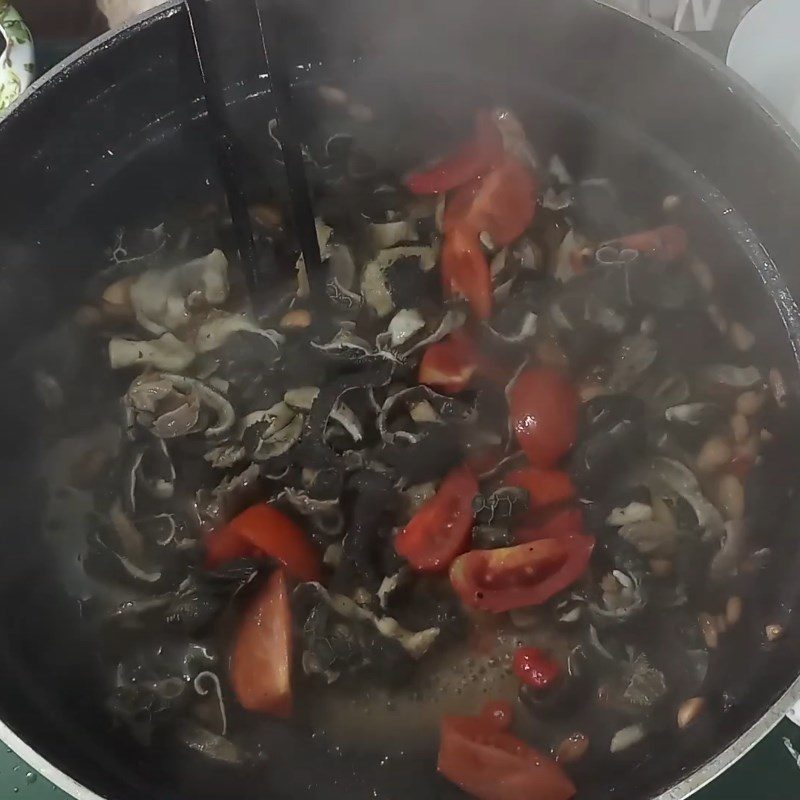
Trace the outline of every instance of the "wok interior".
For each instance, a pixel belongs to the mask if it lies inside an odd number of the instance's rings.
[[[792,383],[798,373],[785,323],[775,305],[787,299],[770,295],[763,283],[768,272],[743,222],[690,167],[703,169],[759,230],[780,268],[793,268],[778,256],[790,245],[777,202],[774,220],[746,213],[753,200],[736,191],[743,175],[720,169],[721,157],[667,134],[666,128],[696,130],[697,106],[663,109],[661,102],[641,103],[639,126],[616,107],[626,82],[611,86],[609,67],[588,97],[581,90],[588,66],[575,64],[575,48],[587,45],[589,28],[594,31],[593,58],[609,55],[615,22],[602,9],[586,13],[586,30],[545,2],[538,30],[509,30],[509,53],[493,50],[465,65],[464,51],[471,37],[482,43],[502,34],[496,21],[485,20],[481,35],[451,32],[459,69],[455,70],[444,47],[437,63],[417,63],[408,52],[401,64],[402,32],[386,47],[380,44],[385,29],[374,36],[375,58],[363,54],[354,68],[349,58],[336,59],[302,73],[303,120],[308,140],[321,140],[352,125],[340,111],[318,101],[317,84],[340,86],[376,113],[372,124],[356,123],[354,132],[380,163],[400,171],[466,130],[472,109],[487,102],[510,105],[519,114],[543,161],[556,150],[576,177],[610,176],[629,206],[652,218],[665,194],[692,195],[686,214],[694,247],[713,265],[727,306],[758,336],[761,361],[779,366]],[[1,714],[8,725],[56,765],[101,794],[111,797],[343,797],[392,796],[411,791],[421,797],[457,796],[457,791],[434,776],[433,757],[394,758],[381,767],[376,757],[326,756],[323,745],[273,723],[274,741],[259,772],[214,766],[188,755],[139,748],[119,730],[113,730],[102,708],[98,660],[81,622],[79,605],[60,588],[63,565],[54,562],[43,539],[43,487],[35,478],[38,434],[47,426],[76,427],[77,420],[46,418],[33,407],[29,376],[9,369],[2,404],[0,471],[4,516],[1,534],[6,555],[0,567]],[[81,64],[58,90],[53,115],[66,125],[62,143],[36,149],[21,210],[10,208],[8,233],[24,230],[23,245],[5,253],[7,282],[2,288],[6,355],[11,356],[28,337],[70,312],[118,225],[157,224],[177,201],[197,205],[220,194],[198,97],[200,93],[183,15],[173,11],[121,47],[145,53],[118,67],[110,50],[96,56],[96,77],[81,78]],[[727,666],[716,687],[727,711],[694,730],[656,735],[645,759],[577,777],[581,798],[606,797],[615,790],[632,799],[652,797],[717,753],[761,716],[796,676],[800,657],[800,630],[790,613],[800,589],[793,580],[800,558],[796,536],[797,508],[788,508],[777,520],[762,509],[773,554],[741,625],[723,641],[720,659]],[[280,186],[280,174],[261,158],[263,131],[252,129],[261,112],[252,85],[237,85],[230,90],[255,169],[273,186]],[[769,454],[784,477],[800,466],[788,435]],[[765,624],[786,624],[786,635],[767,650],[762,646]],[[374,22],[361,5],[353,3],[354,30]],[[36,97],[26,112],[29,126],[45,111]],[[11,146],[23,125],[13,120],[6,135]],[[662,144],[642,132],[656,130],[665,118]],[[547,43],[563,32],[561,54]],[[107,87],[102,95],[91,95],[93,79]],[[774,154],[764,153],[767,178]]]

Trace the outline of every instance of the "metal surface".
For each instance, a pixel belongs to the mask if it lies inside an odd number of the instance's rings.
[[[684,800],[708,786],[710,791],[697,800],[733,800],[737,800],[728,789],[723,789],[718,796],[713,793],[709,784],[745,756],[771,731],[779,725],[786,714],[800,699],[800,678],[776,705],[744,735],[716,758],[668,791],[658,796],[655,800]],[[11,791],[20,790],[22,781],[18,779],[31,773],[27,767],[31,768],[71,798],[78,800],[115,800],[96,794],[53,766],[0,722],[0,739],[24,761],[26,766],[17,765],[17,777],[12,771],[9,782]],[[794,779],[800,789],[800,775],[786,771],[785,776],[787,794],[785,800],[789,800],[790,794],[794,789],[791,783]],[[741,797],[753,797],[753,788],[747,787]],[[776,796],[772,798],[761,795],[762,800],[784,800]],[[34,800],[29,793],[23,800]],[[29,778],[25,781],[29,786],[33,784]],[[4,783],[0,776],[0,789]]]
[[[694,796],[694,800],[752,800],[757,797],[761,800],[792,800],[800,795],[800,762],[797,757],[800,750],[800,733],[787,720],[780,724],[743,759]],[[22,800],[67,800],[75,795],[67,795],[8,748],[0,748],[0,797]]]
[[[795,705],[790,708],[787,715],[789,720],[793,722],[795,725],[800,726],[800,699]]]
[[[708,785],[723,772],[741,759],[778,725],[786,715],[800,700],[800,677],[779,701],[759,720],[746,732],[715,758],[667,791],[657,797],[656,800],[683,800]]]

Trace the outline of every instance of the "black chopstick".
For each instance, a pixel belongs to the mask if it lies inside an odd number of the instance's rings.
[[[278,270],[274,262],[267,267],[267,254],[259,253],[255,242],[241,170],[240,149],[229,120],[229,112],[224,98],[225,82],[219,44],[214,37],[219,35],[209,17],[209,5],[214,2],[225,2],[225,9],[219,8],[220,12],[232,13],[232,6],[223,0],[185,0],[187,6],[205,93],[209,120],[214,137],[221,176],[227,199],[238,253],[251,292],[268,280],[279,276],[269,274]],[[293,228],[308,270],[319,268],[320,260],[313,209],[292,104],[289,74],[280,42],[280,17],[274,0],[250,0],[255,8],[259,29],[256,38],[238,42],[239,52],[246,47],[258,48],[258,62],[263,62],[269,79],[286,175]]]
[[[275,0],[254,0],[258,16],[260,33],[278,125],[278,131],[287,178],[292,217],[296,235],[308,270],[319,268],[320,256],[310,192],[304,165],[302,150],[292,105],[291,90],[285,54],[281,46],[280,27],[281,23]]]
[[[224,98],[225,83],[222,77],[217,49],[213,44],[213,34],[208,15],[207,0],[185,0],[187,7],[203,83],[209,121],[214,136],[220,172],[228,203],[240,263],[244,269],[249,289],[254,292],[262,279],[249,211],[247,198],[244,190],[234,135],[228,120],[228,113]]]

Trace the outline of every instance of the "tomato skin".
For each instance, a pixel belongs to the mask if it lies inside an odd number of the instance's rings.
[[[494,358],[489,358],[481,352],[476,343],[463,328],[459,328],[444,339],[429,346],[426,350],[421,361],[418,378],[419,382],[436,388],[440,391],[450,394],[455,394],[466,389],[475,378],[479,377],[501,388],[505,388],[514,371],[505,363]]]
[[[559,462],[575,444],[578,424],[578,396],[570,382],[557,371],[547,368],[530,368],[521,373],[509,392],[509,403],[512,426],[518,441],[533,467],[550,468]]]
[[[564,508],[556,511],[534,525],[521,527],[514,531],[514,536],[517,542],[521,543],[535,541],[541,539],[560,539],[578,535],[583,533],[583,514],[578,508]]]
[[[257,549],[248,541],[231,532],[226,527],[210,532],[204,541],[205,551],[205,565],[209,568],[214,569],[237,559],[253,557],[258,554]]]
[[[474,315],[481,320],[487,319],[491,316],[492,306],[492,293],[490,267],[482,249],[477,233],[465,228],[458,227],[446,234],[442,248],[441,271],[442,285],[446,295],[465,297]]]
[[[449,196],[446,203],[442,225],[445,236],[455,229],[462,228],[469,230],[479,236],[482,231],[476,230],[474,224],[467,224],[466,220],[481,185],[481,178],[477,178],[460,187]]]
[[[510,471],[503,478],[504,485],[518,487],[526,489],[529,495],[529,507],[533,510],[540,510],[572,499],[575,495],[575,488],[568,474],[564,471],[539,469],[534,467]]]
[[[456,331],[441,341],[427,347],[420,363],[418,379],[420,383],[433,387],[448,394],[455,394],[467,388],[478,367],[477,351],[473,342],[460,331]]]
[[[486,611],[498,613],[521,607],[541,604],[576,581],[586,570],[594,545],[593,536],[573,535],[559,539],[541,539],[509,547],[490,550],[473,550],[460,556],[452,563],[449,574],[452,585],[464,605]]]
[[[445,571],[454,559],[467,549],[474,517],[472,501],[478,490],[477,482],[469,467],[461,466],[451,471],[445,478],[435,495],[420,507],[406,526],[395,538],[395,551],[408,561],[413,570],[429,572]]]
[[[460,187],[449,200],[445,210],[441,273],[445,293],[465,297],[476,317],[482,320],[488,319],[492,309],[492,291],[490,269],[480,241],[481,233],[486,232],[497,247],[505,246],[522,234],[533,218],[536,207],[536,182],[529,168],[513,155],[505,154],[498,164],[482,178],[478,178]]]
[[[476,129],[474,137],[453,154],[442,159],[428,169],[414,171],[404,179],[404,184],[413,194],[437,194],[449,191],[487,172],[502,157],[503,151],[502,137],[491,112],[483,110],[477,113],[475,125]]]
[[[288,719],[292,712],[292,694],[290,674],[292,654],[291,615],[286,575],[283,570],[276,570],[270,577],[266,585],[245,610],[237,631],[230,662],[230,679],[237,699],[243,708]]]
[[[504,247],[520,236],[533,220],[536,209],[537,188],[535,179],[530,169],[518,159],[511,155],[506,155],[503,160],[477,184],[459,190],[465,196],[453,199],[453,209],[467,209],[461,212],[464,225],[478,233],[487,232],[496,247]]]
[[[520,681],[538,691],[552,686],[561,677],[561,668],[559,664],[546,656],[542,651],[534,647],[519,647],[514,654],[512,669],[514,673]]]
[[[438,770],[442,775],[478,800],[568,800],[574,796],[576,790],[566,773],[552,760],[509,733],[498,729],[482,718],[445,716],[441,724]]]
[[[664,261],[673,261],[686,254],[688,247],[688,236],[684,229],[676,225],[669,225],[627,235],[616,240],[613,244],[622,248],[634,249]]]
[[[322,565],[320,555],[316,548],[303,530],[287,516],[277,509],[265,503],[259,503],[250,507],[230,521],[221,531],[210,536],[218,536],[218,541],[224,542],[239,538],[249,549],[243,552],[252,554],[254,549],[279,561],[291,576],[302,581],[319,581],[322,574]],[[207,549],[207,560],[213,558],[217,565],[224,563],[226,559],[220,560],[219,545],[213,555]]]

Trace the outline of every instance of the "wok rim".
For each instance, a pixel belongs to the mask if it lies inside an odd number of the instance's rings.
[[[800,664],[797,664],[798,676],[763,715],[718,754],[651,800],[684,800],[706,786],[737,762],[774,729],[795,705],[800,704]],[[791,141],[800,161],[800,135],[768,100],[724,63],[695,44],[677,36],[675,32],[656,21],[611,5],[611,0],[593,0],[610,12],[622,14],[651,29],[654,34],[666,37],[726,83],[729,91],[741,95],[755,112]],[[13,118],[51,82],[63,78],[95,53],[108,47],[118,38],[133,36],[139,28],[151,25],[180,13],[184,0],[166,0],[158,6],[135,16],[125,25],[106,32],[85,44],[34,81],[27,91],[8,107],[0,124]],[[39,753],[34,746],[18,735],[0,718],[0,740],[20,758],[59,789],[75,800],[114,800],[114,798],[101,795],[76,780]]]

